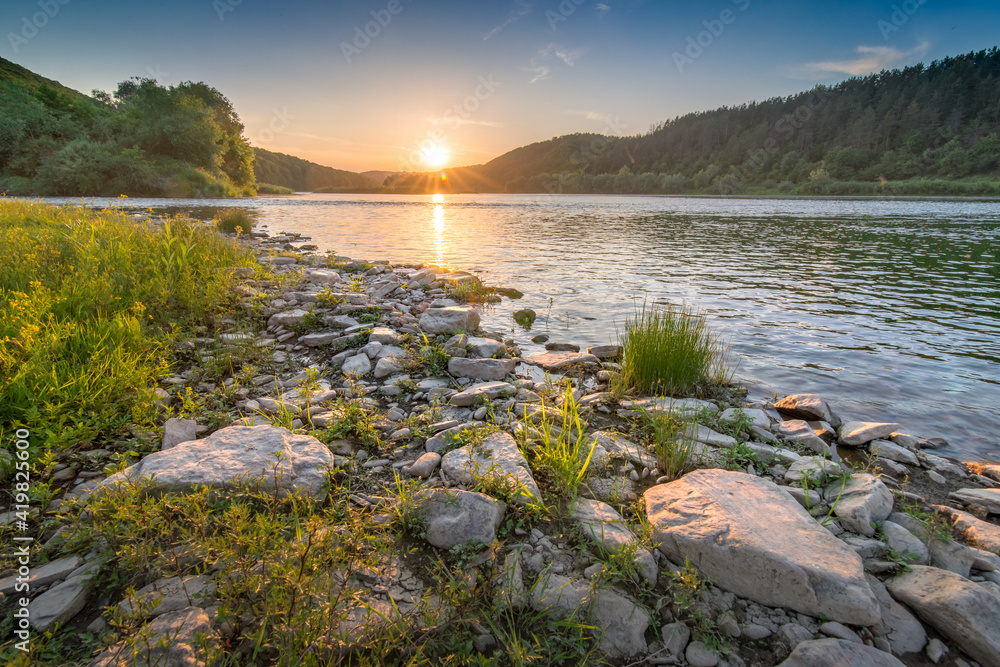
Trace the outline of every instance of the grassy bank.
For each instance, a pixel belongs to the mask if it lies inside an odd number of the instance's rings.
[[[132,423],[145,424],[153,417],[156,381],[170,370],[170,343],[233,308],[235,279],[228,267],[253,265],[252,256],[238,245],[197,223],[176,220],[161,225],[137,221],[121,213],[90,211],[0,198],[0,438],[21,425],[32,430],[34,444],[44,450],[60,450],[82,442],[113,439]]]

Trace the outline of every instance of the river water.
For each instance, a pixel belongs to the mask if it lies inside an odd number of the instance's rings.
[[[1000,202],[971,200],[719,198],[635,196],[457,195],[305,195],[249,200],[85,200],[89,204],[190,211],[198,217],[214,206],[245,206],[256,209],[269,232],[292,231],[308,235],[321,249],[358,259],[432,263],[477,272],[486,283],[517,288],[526,294],[522,301],[505,301],[485,313],[484,326],[513,333],[520,343],[541,331],[556,340],[589,345],[613,342],[626,317],[644,302],[684,304],[700,309],[729,342],[737,378],[751,386],[751,397],[810,392],[825,396],[844,418],[900,422],[907,433],[949,440],[944,453],[967,459],[1000,460]],[[512,309],[535,308],[539,316],[530,335],[513,325]]]

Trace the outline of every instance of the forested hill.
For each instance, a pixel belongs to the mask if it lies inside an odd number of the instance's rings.
[[[230,101],[217,90],[204,83],[186,82],[166,88],[149,79],[134,78],[120,83],[113,93],[95,91],[89,97],[0,58],[0,191],[9,194],[86,196],[148,195],[153,196],[230,196],[254,194],[253,152],[243,135],[243,126]]]
[[[257,182],[286,187],[296,191],[314,191],[322,189],[367,189],[377,187],[371,179],[358,173],[331,168],[292,156],[254,147],[255,159],[255,171]]]
[[[996,194],[1000,148],[1000,52],[995,48],[848,80],[834,86],[820,86],[797,95],[685,115],[663,123],[644,134],[623,138],[581,134],[565,136],[516,149],[483,165],[447,170],[443,180],[438,173],[396,177],[391,184],[396,190],[506,191],[511,192],[705,193],[776,192],[816,194]]]

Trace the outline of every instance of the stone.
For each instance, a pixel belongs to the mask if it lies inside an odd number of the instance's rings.
[[[936,665],[949,651],[947,646],[937,638],[932,638],[928,643],[926,649],[926,654]]]
[[[164,434],[162,440],[161,449],[166,450],[171,448],[180,443],[195,440],[197,435],[196,431],[198,423],[194,420],[172,417],[165,422],[164,427]]]
[[[848,530],[870,537],[876,533],[872,523],[883,521],[891,513],[894,501],[891,493],[882,481],[868,473],[856,473],[842,485],[836,483],[827,488],[825,496],[829,502],[834,503],[833,512],[839,518],[842,525]]]
[[[690,628],[683,622],[672,622],[661,627],[661,638],[664,648],[664,657],[675,660],[675,661],[682,657],[687,646],[690,640],[691,634]]]
[[[398,345],[401,339],[397,332],[387,327],[376,327],[371,332],[368,339],[369,343],[380,343],[386,345]]]
[[[596,446],[602,447],[607,453],[616,458],[624,458],[638,466],[647,467],[651,469],[656,466],[656,460],[642,448],[618,433],[607,431],[599,431],[592,434]]]
[[[513,500],[516,504],[523,505],[542,502],[540,491],[532,475],[526,460],[520,451],[513,437],[507,433],[501,432],[492,434],[475,447],[465,446],[447,453],[442,459],[441,466],[447,476],[461,483],[470,484],[479,479],[495,476],[505,483],[509,479],[519,487]]]
[[[818,420],[832,423],[834,419],[833,413],[824,399],[815,394],[798,394],[788,396],[773,404],[775,408],[792,416],[807,420]]]
[[[912,451],[893,442],[886,440],[873,440],[869,446],[869,451],[880,458],[889,460],[915,467],[919,466],[919,461],[916,456]]]
[[[32,600],[27,608],[31,626],[40,632],[44,632],[57,623],[64,624],[78,614],[86,605],[90,590],[89,579],[99,567],[99,563],[86,564],[78,568],[64,581],[54,586]]]
[[[169,577],[160,579],[136,591],[134,597],[122,600],[118,605],[124,613],[130,614],[143,613],[152,618],[191,607],[204,607],[210,604],[216,588],[208,575],[193,575],[184,577]]]
[[[778,628],[777,635],[778,639],[789,647],[793,649],[799,644],[813,639],[813,633],[803,626],[796,622],[788,622],[783,624]]]
[[[428,452],[439,452],[453,443],[464,433],[471,431],[477,428],[476,424],[470,422],[448,428],[439,432],[427,440],[425,444],[425,450]]]
[[[838,431],[838,439],[841,444],[855,447],[862,446],[874,440],[882,440],[887,438],[901,426],[896,423],[886,423],[854,421],[842,424]]]
[[[995,665],[1000,654],[1000,597],[992,594],[982,587],[955,573],[931,567],[915,565],[910,570],[887,582],[887,587],[892,596],[914,611],[916,615],[943,635],[953,640],[970,656],[984,665]]]
[[[908,563],[925,564],[929,563],[930,557],[927,547],[920,539],[904,527],[886,519],[882,524],[882,530],[886,540],[886,544],[901,557],[905,559]]]
[[[471,541],[487,546],[496,541],[496,530],[501,523],[507,506],[483,494],[455,489],[435,489],[419,492],[418,501],[427,518],[426,539],[433,546],[448,550]]]
[[[309,314],[308,311],[301,309],[293,309],[293,310],[277,313],[271,316],[268,321],[268,327],[275,327],[282,326],[288,328],[303,322]]]
[[[805,641],[798,644],[786,660],[780,663],[779,667],[906,667],[897,658],[876,648],[842,639],[829,638]]]
[[[581,487],[581,494],[586,497],[606,502],[617,503],[629,502],[635,500],[636,496],[634,483],[628,478],[603,478],[586,480]]]
[[[375,366],[373,375],[377,379],[381,379],[402,372],[404,368],[403,363],[396,357],[389,356],[379,359]]]
[[[881,614],[881,620],[870,629],[874,634],[885,637],[888,641],[892,654],[897,656],[922,651],[927,643],[927,634],[922,624],[912,613],[894,599],[880,580],[870,574],[866,574],[866,578],[879,603]]]
[[[435,452],[426,452],[417,459],[406,471],[413,477],[426,478],[433,474],[438,467],[442,458],[441,455]]]
[[[540,612],[549,611],[563,618],[576,614],[584,604],[590,592],[590,587],[587,582],[580,580],[574,580],[551,572],[542,574],[539,580],[531,590],[530,603],[533,610]]]
[[[328,332],[324,333],[313,333],[304,335],[299,338],[299,343],[308,347],[313,348],[320,347],[332,344],[340,338],[340,334],[333,332]]]
[[[770,419],[764,411],[760,409],[742,408],[742,412],[750,421],[750,425],[765,429],[769,429],[771,424]],[[721,413],[720,417],[723,421],[732,422],[736,420],[741,410],[734,408],[728,408]]]
[[[931,562],[937,567],[957,574],[963,577],[968,577],[972,566],[976,559],[976,552],[966,546],[954,541],[944,541],[934,538],[928,541],[928,548],[931,558]]]
[[[552,352],[573,352],[578,353],[580,350],[580,346],[575,344],[559,342],[553,342],[555,341],[545,343],[545,350]]]
[[[945,506],[934,506],[936,510],[943,513],[948,517],[953,529],[963,536],[969,543],[981,549],[995,553],[1000,552],[1000,526],[982,520],[966,512]]]
[[[344,362],[341,370],[344,375],[358,377],[368,374],[372,369],[372,365],[368,355],[361,353],[349,358]]]
[[[328,269],[310,269],[308,272],[310,282],[320,284],[335,284],[341,282],[341,277],[336,271]]]
[[[603,361],[606,360],[614,360],[619,358],[622,353],[622,349],[620,345],[610,344],[588,347],[587,349],[587,353],[592,355]]]
[[[454,334],[460,331],[475,331],[479,326],[481,317],[473,307],[455,306],[438,308],[430,308],[421,315],[419,321],[419,326],[424,332],[434,334]]]
[[[784,475],[784,481],[789,484],[799,484],[807,478],[812,482],[820,482],[825,478],[840,475],[846,472],[845,468],[840,464],[820,457],[811,456],[802,458],[792,463]]]
[[[535,311],[531,309],[522,309],[513,312],[512,317],[516,323],[526,330],[530,330],[530,329],[537,317],[537,315]],[[536,341],[532,339],[535,342],[545,342],[543,341]],[[539,339],[539,336],[534,337]],[[547,341],[547,336],[545,338]]]
[[[734,447],[737,443],[736,439],[730,436],[718,433],[700,424],[690,424],[686,427],[685,434],[688,439],[711,446],[730,448]]]
[[[827,636],[848,641],[859,644],[864,643],[859,635],[842,624],[834,621],[822,623],[819,627],[819,631]]]
[[[635,536],[625,524],[620,514],[609,505],[600,501],[583,498],[578,498],[574,503],[570,516],[584,535],[606,552],[616,553],[635,545],[637,541]],[[643,549],[638,549],[635,560],[638,572],[651,586],[655,586],[658,572],[655,561],[650,553]]]
[[[593,596],[593,601],[589,609],[594,624],[598,627],[600,636],[599,647],[604,654],[613,659],[633,657],[648,650],[644,636],[648,626],[649,614],[628,597],[613,590],[601,588]]]
[[[713,652],[701,641],[695,641],[688,644],[685,653],[685,658],[690,667],[715,667],[719,662],[718,656]]]
[[[214,633],[207,612],[194,606],[162,615],[141,629],[130,639],[106,650],[97,657],[90,667],[195,667],[207,664],[209,657],[200,638],[208,637],[209,648],[213,642]]]
[[[30,590],[36,590],[51,583],[68,577],[83,564],[83,560],[77,555],[62,558],[39,566],[33,567],[27,580]],[[9,596],[14,593],[18,583],[19,575],[15,574],[0,580],[0,596]]]
[[[769,606],[786,607],[814,617],[825,614],[826,618],[854,625],[867,625],[878,621],[878,605],[864,575],[861,559],[854,551],[823,528],[793,499],[772,482],[746,474],[719,470],[697,470],[674,482],[651,487],[644,495],[648,518],[653,528],[653,537],[662,553],[675,562],[684,562],[685,558],[723,589]]]
[[[483,399],[494,399],[501,396],[511,396],[516,395],[517,389],[512,385],[508,383],[499,381],[493,381],[474,384],[455,394],[451,397],[450,402],[453,406],[468,407]]]
[[[538,354],[522,358],[522,362],[532,365],[539,366],[547,371],[556,371],[574,364],[599,364],[600,360],[596,356],[589,354],[569,352],[552,352],[548,353]]]
[[[465,343],[468,347],[468,353],[474,357],[483,358],[493,358],[495,355],[508,352],[506,346],[501,342],[487,338],[479,337],[469,337]]]
[[[781,438],[787,442],[802,446],[819,454],[824,454],[829,451],[829,447],[825,440],[816,435],[812,427],[805,420],[789,420],[779,423],[775,428],[775,433]]]
[[[479,359],[452,357],[448,364],[448,370],[451,375],[458,377],[466,377],[474,379],[489,381],[502,381],[506,376],[514,371],[516,361],[512,359]]]
[[[985,507],[990,514],[1000,514],[1000,489],[981,489],[965,488],[950,492],[948,497],[966,504],[977,504]]]
[[[326,446],[311,436],[295,435],[286,429],[267,425],[253,426],[232,426],[222,429],[203,439],[179,444],[171,449],[150,454],[134,465],[104,480],[102,488],[127,481],[136,482],[143,477],[152,477],[151,491],[184,491],[206,486],[212,489],[230,488],[236,481],[252,477],[261,478],[265,489],[274,491],[276,483],[282,495],[293,489],[301,489],[316,497],[326,496],[327,469],[333,462],[333,456]]]

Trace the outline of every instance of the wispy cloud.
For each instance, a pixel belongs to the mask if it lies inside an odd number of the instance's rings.
[[[553,70],[553,66],[559,64],[554,61],[560,61],[567,66],[572,66],[587,52],[582,49],[570,49],[554,44],[550,44],[538,51],[536,56],[532,57],[528,67],[522,69],[532,74],[529,83],[534,83],[548,78]]]
[[[534,9],[534,3],[528,2],[524,0],[515,0],[515,7],[511,10],[510,15],[506,20],[495,27],[483,38],[485,41],[490,39],[502,31],[506,27],[520,19],[530,14]]]
[[[598,3],[595,5],[595,9],[598,15],[598,16],[602,16],[609,12],[611,8],[609,5],[602,3]]]
[[[928,42],[923,42],[914,48],[907,51],[901,51],[895,48],[886,46],[858,46],[855,51],[859,56],[852,59],[806,63],[793,71],[793,76],[797,76],[810,78],[846,74],[852,76],[860,76],[883,70],[903,63],[913,58],[923,57],[927,52],[929,46]]]

